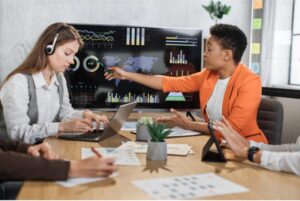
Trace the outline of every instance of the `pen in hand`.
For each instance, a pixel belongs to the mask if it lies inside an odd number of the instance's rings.
[[[96,156],[100,158],[103,156],[93,147],[91,147],[92,152],[95,153]]]

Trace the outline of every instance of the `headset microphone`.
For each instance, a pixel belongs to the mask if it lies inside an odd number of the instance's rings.
[[[55,37],[51,45],[47,45],[45,50],[47,54],[48,55],[52,55],[54,52],[56,42],[59,35],[60,34],[56,33]]]
[[[60,27],[55,35],[54,39],[52,43],[53,44],[50,44],[45,47],[45,51],[47,55],[51,55],[53,54],[55,50],[55,46],[58,38],[59,36],[59,34],[62,30],[63,29],[67,26],[66,25],[62,25],[64,26]]]

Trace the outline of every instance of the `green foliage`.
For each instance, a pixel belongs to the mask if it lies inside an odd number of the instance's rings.
[[[141,117],[138,121],[138,123],[145,125],[147,125],[147,123],[153,124],[151,123],[153,123],[153,119],[151,117],[147,116],[145,116]]]
[[[170,129],[167,129],[167,125],[165,124],[154,122],[152,123],[147,123],[146,125],[150,135],[151,135],[152,141],[157,142],[163,142],[166,137],[172,132]]]
[[[209,14],[211,19],[215,20],[217,22],[218,19],[222,19],[224,15],[228,15],[230,11],[231,7],[232,6],[222,5],[223,4],[219,1],[216,2],[216,3],[212,0],[211,0],[209,4],[205,6],[206,5],[202,5],[202,6]]]

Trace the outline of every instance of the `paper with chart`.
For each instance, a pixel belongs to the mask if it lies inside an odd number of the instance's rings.
[[[66,181],[57,181],[56,183],[62,186],[70,188],[71,187],[77,186],[83,184],[90,183],[98,181],[100,181],[115,177],[116,176],[118,176],[118,173],[114,172],[116,173],[114,173],[108,177],[104,177],[88,178],[70,178]]]
[[[178,155],[185,156],[189,154],[190,154],[192,146],[191,146],[187,144],[167,144],[167,154],[172,155]],[[137,142],[130,141],[123,143],[122,146],[126,146],[129,148],[133,149],[135,152],[136,153],[145,153],[147,152],[147,148],[148,144],[144,142]]]
[[[211,196],[227,194],[240,193],[249,191],[248,189],[216,175],[212,173],[205,174],[201,174],[184,176],[153,179],[131,181],[135,186],[144,191],[150,196],[160,200],[165,199],[171,200],[180,199],[188,199]]]
[[[111,157],[115,159],[115,164],[118,165],[138,166],[142,164],[140,162],[139,160],[134,151],[135,150],[124,148],[122,148],[122,144],[120,147],[116,148],[96,148],[97,151],[101,153],[101,155],[107,157]],[[82,148],[81,151],[81,158],[84,159],[95,155],[91,150],[90,148]]]

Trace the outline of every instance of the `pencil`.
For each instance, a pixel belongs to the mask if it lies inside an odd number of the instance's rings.
[[[91,147],[91,150],[100,158],[103,156],[93,147]]]

